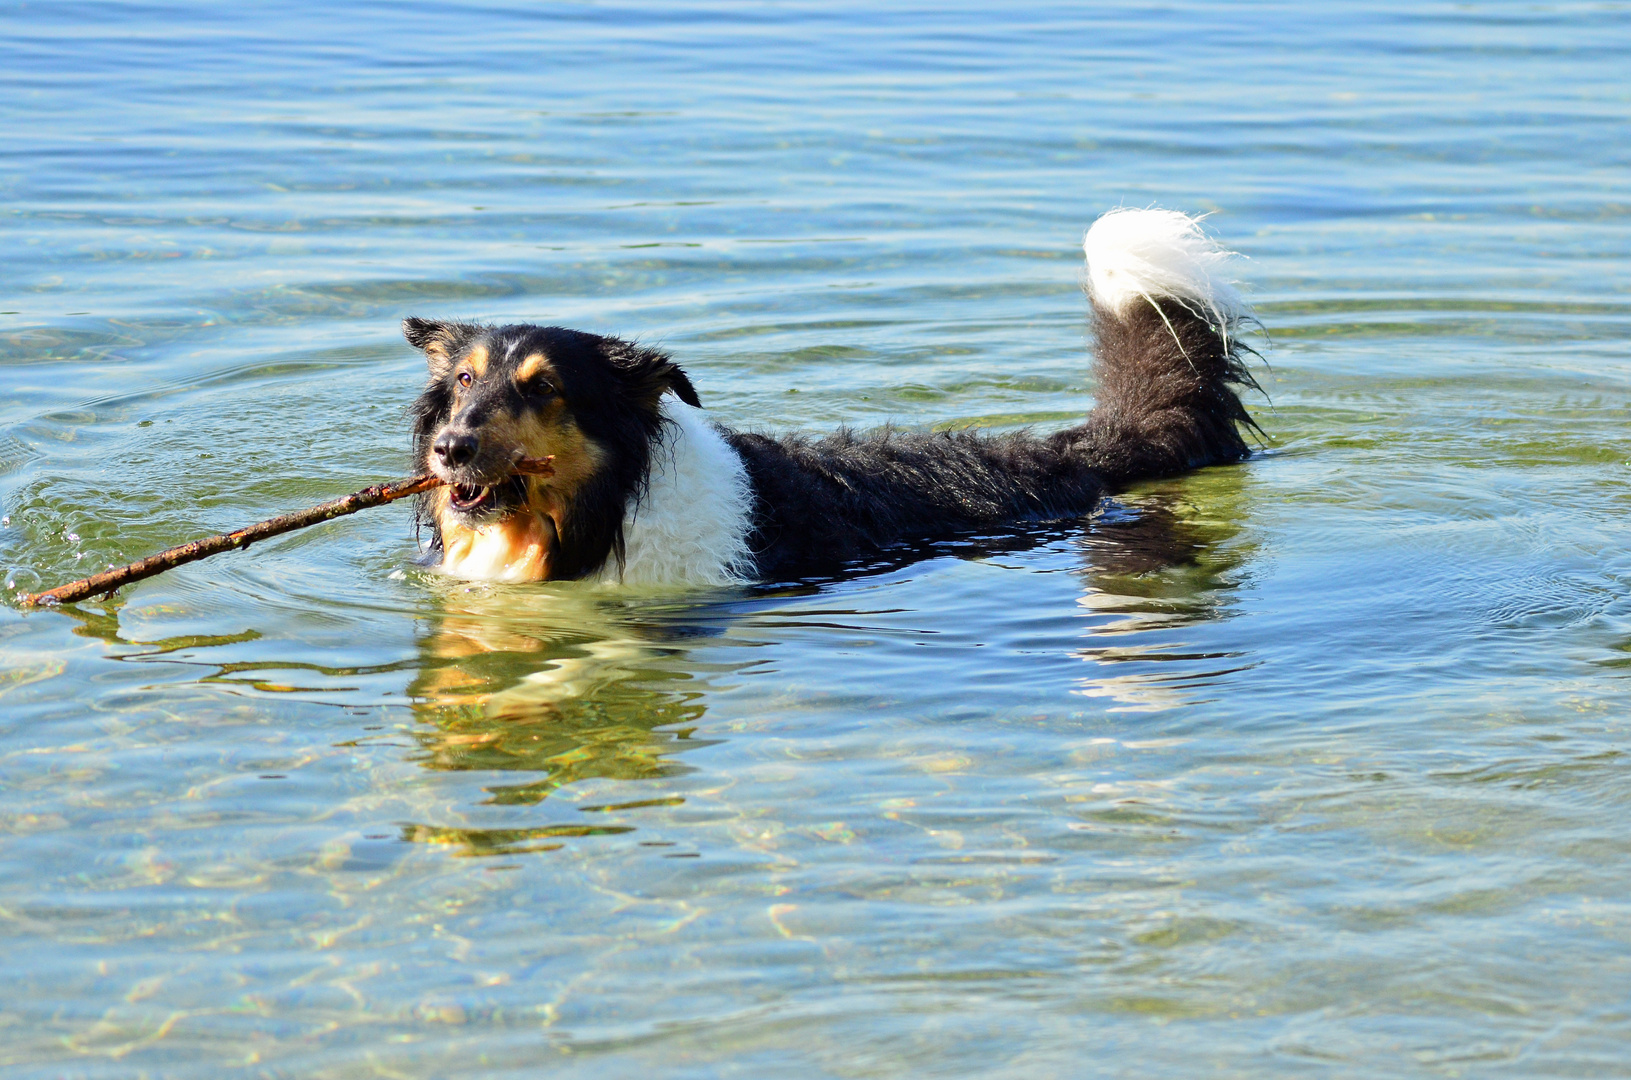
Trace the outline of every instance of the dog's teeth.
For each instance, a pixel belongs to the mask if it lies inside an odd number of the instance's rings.
[[[451,486],[451,500],[455,506],[461,509],[471,509],[485,502],[491,492],[491,488],[487,486],[456,484]]]

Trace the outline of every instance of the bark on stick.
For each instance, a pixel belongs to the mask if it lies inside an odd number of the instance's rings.
[[[373,486],[311,508],[278,516],[226,534],[220,534],[171,548],[119,568],[109,570],[39,593],[20,593],[16,599],[23,606],[46,606],[75,602],[96,595],[110,593],[123,586],[155,575],[172,568],[229,550],[246,548],[252,543],[421,493],[446,482],[429,473],[407,479]],[[518,459],[512,471],[517,474],[543,476],[553,475],[552,458],[530,459]]]

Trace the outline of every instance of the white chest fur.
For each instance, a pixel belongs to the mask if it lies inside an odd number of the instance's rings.
[[[725,585],[742,583],[753,577],[753,562],[747,539],[751,528],[752,490],[742,460],[699,409],[692,408],[670,395],[663,398],[663,413],[669,421],[662,443],[654,450],[647,493],[628,511],[624,524],[626,559],[621,581],[629,585]],[[618,582],[617,565],[610,561],[600,575],[601,581]]]

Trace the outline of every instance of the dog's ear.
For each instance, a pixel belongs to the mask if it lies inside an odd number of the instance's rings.
[[[655,411],[664,392],[673,392],[680,400],[693,407],[702,407],[693,385],[683,370],[662,353],[617,341],[606,353],[633,398]]]
[[[679,367],[670,362],[666,365],[668,370],[666,376],[668,387],[679,399],[688,405],[698,408],[702,407],[695,388],[684,371]]]
[[[465,343],[482,331],[483,327],[462,323],[431,320],[408,316],[402,322],[402,332],[410,344],[424,353],[432,376],[439,378],[447,373],[451,359]]]
[[[631,398],[654,410],[664,392],[672,392],[682,401],[694,407],[700,407],[698,396],[687,375],[663,353],[614,339],[603,339],[606,356],[624,384]]]

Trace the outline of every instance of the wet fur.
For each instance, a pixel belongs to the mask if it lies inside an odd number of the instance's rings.
[[[639,529],[641,513],[667,522],[652,539],[705,534],[707,522],[684,519],[741,513],[741,535],[733,542],[714,536],[690,544],[697,551],[637,575],[642,579],[721,583],[733,580],[778,580],[827,573],[896,543],[1085,513],[1104,495],[1134,482],[1248,456],[1241,428],[1254,426],[1235,389],[1251,383],[1235,333],[1247,316],[1232,291],[1206,275],[1215,246],[1188,251],[1184,244],[1209,243],[1191,219],[1161,211],[1134,211],[1155,231],[1154,257],[1171,255],[1176,271],[1160,278],[1170,295],[1152,295],[1124,263],[1115,263],[1115,285],[1094,284],[1097,404],[1081,424],[1049,435],[921,432],[888,428],[862,434],[844,430],[822,437],[756,434],[709,426],[663,401],[699,405],[688,377],[664,354],[617,339],[558,328],[405,321],[404,333],[427,357],[432,378],[414,408],[415,452],[429,464],[436,435],[452,422],[474,424],[493,445],[556,458],[556,478],[518,478],[524,512],[550,517],[560,537],[546,574],[552,578],[622,577],[629,529]],[[423,519],[432,529],[431,560],[441,561],[474,525],[451,512],[445,493],[424,502]],[[530,363],[560,389],[553,401],[530,398],[513,380]],[[680,459],[742,474],[705,493],[694,472],[681,483]],[[468,393],[455,386],[458,370],[473,370],[479,356],[481,372]],[[1110,255],[1146,253],[1118,239]],[[1141,222],[1122,218],[1113,223],[1124,233]],[[1192,287],[1180,273],[1200,265]],[[669,481],[651,488],[654,469]]]
[[[745,460],[758,500],[752,546],[761,576],[779,578],[811,573],[869,554],[894,541],[1029,520],[1059,519],[1089,511],[1101,496],[1133,482],[1248,456],[1249,449],[1236,426],[1252,422],[1231,387],[1251,382],[1234,343],[1226,349],[1212,325],[1179,302],[1171,299],[1134,309],[1128,318],[1097,315],[1099,403],[1083,424],[1040,438],[1026,432],[989,435],[974,432],[932,433],[887,429],[860,435],[845,430],[822,438],[731,433],[728,438]]]

